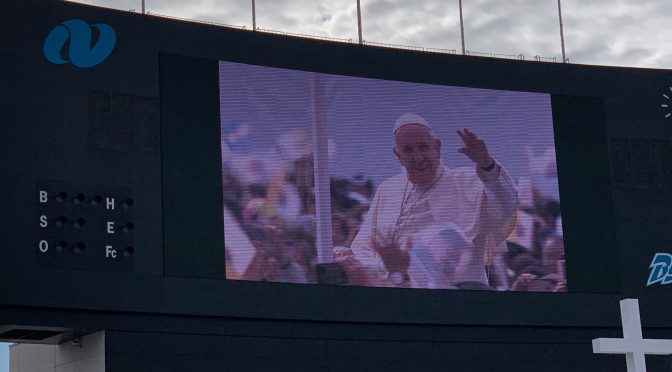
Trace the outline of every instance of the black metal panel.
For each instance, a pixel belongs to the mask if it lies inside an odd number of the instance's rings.
[[[162,135],[162,149],[163,188],[165,275],[205,278],[224,278],[224,251],[221,180],[221,168],[218,88],[218,68],[215,62],[187,57],[178,57],[170,60],[161,59]]]
[[[591,355],[590,338],[619,335],[618,298],[635,295],[641,299],[643,322],[652,336],[664,337],[671,324],[669,287],[645,285],[652,254],[671,250],[672,193],[670,189],[670,120],[660,106],[672,80],[671,71],[536,63],[413,52],[284,37],[52,1],[3,2],[0,34],[16,36],[0,38],[0,143],[0,189],[5,197],[0,216],[4,247],[0,250],[0,305],[34,306],[5,308],[0,314],[10,324],[109,330],[109,370],[193,369],[210,370],[226,366],[276,369],[396,369],[517,370],[624,370],[621,357]],[[564,126],[556,126],[563,213],[571,217],[567,267],[572,293],[552,294],[402,290],[224,281],[219,181],[216,63],[217,59],[320,72],[438,84],[552,93],[554,113]],[[102,266],[82,270],[71,265],[40,265],[35,260],[38,214],[36,188],[38,180],[133,191],[134,252],[132,269],[109,270]],[[72,18],[114,25],[119,45],[105,62],[89,70],[48,63],[41,52],[44,39],[53,27]],[[649,370],[669,370],[669,360],[652,358]],[[161,55],[191,56],[161,59]],[[128,350],[130,341],[140,349]]]

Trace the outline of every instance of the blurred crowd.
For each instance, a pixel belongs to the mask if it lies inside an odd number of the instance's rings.
[[[222,139],[222,175],[225,222],[226,279],[296,283],[317,283],[321,281],[316,244],[315,180],[313,174],[313,156],[308,134],[299,130],[287,132],[262,151],[250,152],[249,129],[242,125]],[[486,267],[491,289],[525,291],[565,291],[564,250],[554,151],[550,150],[541,156],[528,155],[530,177],[521,177],[518,186],[520,204],[516,228],[507,243],[507,251],[491,260]],[[333,246],[349,247],[357,232],[368,209],[376,187],[372,181],[361,175],[350,178],[330,177],[331,222]]]
[[[556,165],[554,149],[550,149],[540,155],[535,155],[531,149],[526,148],[529,176],[521,178],[518,183],[519,207],[517,224],[514,231],[507,241],[507,250],[501,258],[506,268],[511,290],[524,291],[544,291],[565,292],[567,288],[565,268],[565,252]]]
[[[231,140],[221,143],[225,154],[222,165],[224,206],[233,219],[225,226],[226,273],[228,279],[301,283],[318,283],[317,267],[314,166],[312,150],[306,133],[296,130],[280,136],[275,145],[262,152],[250,154],[231,145]],[[369,205],[374,189],[373,183],[361,177],[347,178],[331,177],[330,182],[333,245],[349,246],[357,232]],[[250,255],[245,250],[254,249],[254,254]],[[249,256],[241,261],[235,256]]]

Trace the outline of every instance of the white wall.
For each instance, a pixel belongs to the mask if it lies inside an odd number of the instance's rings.
[[[5,343],[0,343],[0,372],[8,372],[9,370],[9,349],[8,351],[9,344]]]
[[[81,347],[75,345],[71,342],[66,342],[60,345],[17,344],[10,346],[10,372],[105,372],[105,339],[104,332],[99,332],[94,334],[86,336],[81,339]]]

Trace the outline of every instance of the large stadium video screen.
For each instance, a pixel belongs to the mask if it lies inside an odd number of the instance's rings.
[[[225,267],[227,280],[239,280],[383,287],[548,292],[565,292],[567,285],[550,94],[436,85],[335,75],[219,61]]]

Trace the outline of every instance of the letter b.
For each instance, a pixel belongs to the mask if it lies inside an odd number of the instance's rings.
[[[672,275],[669,273],[672,268],[672,255],[665,253],[656,253],[649,267],[651,270],[647,283],[647,286],[657,283],[666,284],[672,283]]]

